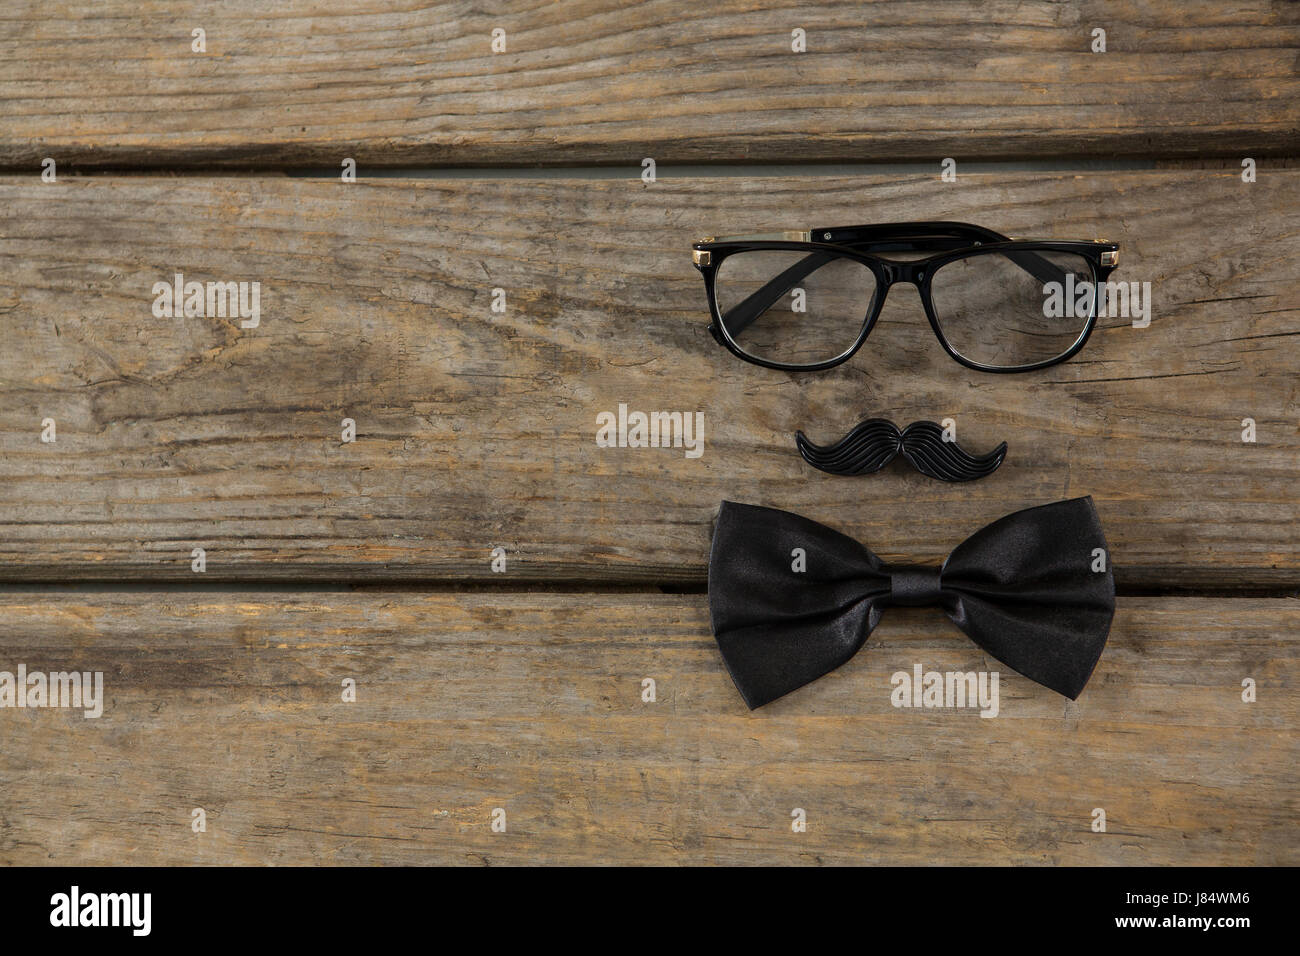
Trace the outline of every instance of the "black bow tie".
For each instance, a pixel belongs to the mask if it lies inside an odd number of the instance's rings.
[[[859,650],[889,605],[941,605],[956,625],[994,658],[1032,680],[1073,699],[1084,689],[1105,644],[1114,610],[1114,584],[1109,555],[1092,499],[1085,497],[1019,511],[987,525],[956,548],[941,567],[886,566],[867,547],[829,528],[789,512],[723,501],[711,550],[708,590],[713,630],[729,672],[751,710],[817,679],[849,660]]]

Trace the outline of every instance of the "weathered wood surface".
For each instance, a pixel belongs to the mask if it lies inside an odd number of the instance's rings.
[[[289,2],[268,6],[255,0],[196,6],[140,0],[103,0],[91,5],[8,2],[0,21],[0,166],[36,168],[44,157],[79,165],[322,165],[334,168],[347,156],[366,166],[422,164],[613,163],[767,160],[922,160],[1061,156],[1292,155],[1300,141],[1300,7],[1277,0],[1119,3],[979,0],[927,4],[846,0],[795,7],[774,0],[518,3]],[[491,53],[492,29],[506,30],[506,53]],[[1091,53],[1094,28],[1106,30],[1107,53]],[[206,30],[206,54],[192,53],[192,30]],[[790,51],[796,27],[807,33],[807,53]]]
[[[99,720],[57,710],[0,710],[0,861],[6,864],[357,863],[853,863],[1296,864],[1297,647],[1300,601],[1272,599],[1124,599],[1096,674],[1075,704],[995,664],[937,614],[891,611],[860,655],[837,672],[754,714],[744,709],[710,638],[704,596],[389,594],[102,594],[33,592],[0,594],[0,669],[104,671],[107,703]],[[931,670],[1000,670],[1000,715],[986,720],[972,710],[903,710],[890,706],[890,675],[918,663]],[[808,833],[790,831],[794,807],[808,811]],[[357,703],[341,702],[341,681],[358,681]],[[191,810],[207,811],[207,833],[191,832]],[[507,832],[491,833],[490,813],[505,808]],[[1241,702],[1241,681],[1257,681],[1257,702]],[[1090,831],[1096,807],[1107,813],[1107,833]],[[642,702],[642,680],[656,680],[657,702]]]
[[[0,365],[0,577],[11,580],[192,579],[191,548],[207,549],[207,581],[382,579],[703,582],[713,515],[723,497],[787,508],[854,533],[888,559],[937,560],[978,526],[1015,509],[1086,493],[1098,501],[1122,586],[1296,587],[1300,580],[1298,337],[1300,172],[1262,169],[1254,185],[1226,172],[967,175],[950,185],[928,177],[580,181],[331,182],[231,179],[0,180],[0,306],[7,338]],[[971,219],[1019,235],[1105,236],[1123,243],[1119,279],[1152,283],[1151,327],[1108,318],[1075,361],[1035,374],[998,376],[963,370],[940,350],[911,288],[896,288],[863,351],[834,372],[794,376],[738,362],[709,338],[703,284],[690,263],[689,240],[713,232],[921,218]],[[846,480],[811,471],[793,449],[796,428],[827,441],[867,417],[956,419],[959,439],[974,451],[1008,440],[1009,460],[995,476],[969,486],[934,483],[898,463],[877,476]],[[189,279],[261,281],[261,327],[248,330],[231,319],[154,318],[152,286],[180,271]],[[705,412],[705,451],[597,448],[596,416],[618,408]],[[507,549],[507,573],[489,571],[492,548]],[[54,445],[38,440],[45,417],[58,423]],[[492,313],[492,289],[506,289],[507,314]],[[340,442],[342,418],[356,420],[357,441]],[[1256,420],[1257,443],[1242,443],[1242,419]]]

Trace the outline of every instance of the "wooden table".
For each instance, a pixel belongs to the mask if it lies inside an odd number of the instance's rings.
[[[478,5],[232,1],[218,10],[107,0],[85,9],[23,8],[0,17],[0,529],[0,670],[103,672],[103,716],[65,709],[0,709],[0,862],[11,864],[213,863],[1297,863],[1297,630],[1300,626],[1300,168],[1300,7],[1274,2],[817,3],[797,10],[773,1]],[[892,708],[890,674],[902,669],[987,670],[998,666],[934,611],[892,610],[855,660],[826,678],[751,714],[728,678],[709,631],[704,579],[712,522],[723,497],[793,510],[853,534],[888,560],[938,561],[967,534],[1008,511],[1087,493],[1095,498],[1115,560],[1120,610],[1096,675],[1075,703],[1002,668],[1000,714]],[[909,219],[969,220],[1012,234],[1118,240],[1121,280],[1151,283],[1151,324],[1107,317],[1078,358],[1040,373],[997,377],[964,370],[941,352],[910,289],[897,289],[863,351],[831,373],[792,376],[735,361],[713,343],[688,244],[701,235]],[[814,473],[793,450],[795,428],[827,441],[865,417],[954,419],[966,448],[1011,444],[1002,470],[976,485],[943,485],[897,467],[861,480]],[[596,417],[619,406],[705,413],[705,453],[597,447]],[[155,282],[260,281],[260,318],[155,315]]]

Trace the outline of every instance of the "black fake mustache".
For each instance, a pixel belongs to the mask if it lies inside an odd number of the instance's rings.
[[[951,482],[962,482],[982,478],[997,470],[1004,460],[1008,446],[1004,441],[989,453],[976,456],[961,449],[956,442],[944,442],[942,426],[930,421],[915,421],[901,431],[887,419],[869,419],[859,424],[842,439],[827,446],[814,445],[800,430],[796,434],[796,444],[803,459],[817,469],[831,474],[849,476],[874,473],[882,469],[900,453],[919,472],[935,479]]]

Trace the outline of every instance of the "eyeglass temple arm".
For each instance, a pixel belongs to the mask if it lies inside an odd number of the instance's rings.
[[[813,236],[830,235],[830,241],[863,251],[944,251],[984,243],[1013,241],[1009,237],[987,228],[968,223],[952,222],[855,226],[810,231]],[[1002,254],[1041,282],[1065,283],[1065,271],[1037,252],[1006,250]]]
[[[984,242],[1009,242],[1007,237],[982,227],[959,223],[937,224],[893,224],[885,226],[863,226],[811,231],[814,237],[829,233],[835,243],[862,251],[946,251]],[[731,336],[738,335],[807,276],[834,258],[834,254],[818,252],[811,254],[785,270],[723,314],[723,323]],[[1042,282],[1065,283],[1065,272],[1047,259],[1032,252],[1003,251],[1003,255]],[[933,230],[930,235],[917,235],[923,229]],[[933,234],[945,232],[952,235]]]

